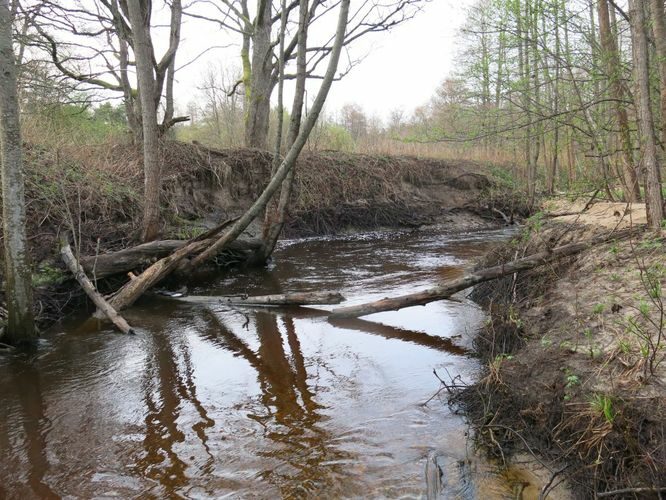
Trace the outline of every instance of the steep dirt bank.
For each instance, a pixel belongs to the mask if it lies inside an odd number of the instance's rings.
[[[298,163],[293,205],[290,211],[287,232],[292,235],[323,234],[354,228],[414,226],[429,222],[444,214],[466,211],[502,220],[489,206],[524,216],[525,209],[496,186],[485,165],[472,162],[351,154],[330,151],[302,155]],[[81,226],[85,253],[94,250],[99,238],[102,249],[122,247],[135,237],[140,217],[142,183],[141,154],[134,146],[123,144],[109,144],[100,146],[56,151],[27,147],[26,155],[30,225],[33,247],[49,247],[40,242],[64,225]],[[162,201],[165,236],[185,238],[202,226],[212,224],[243,211],[259,194],[269,179],[272,155],[264,151],[243,149],[229,150],[212,150],[196,144],[165,142],[162,148],[164,185]]]
[[[525,211],[518,198],[495,182],[486,165],[464,161],[441,161],[408,157],[370,156],[328,151],[302,155],[298,163],[293,205],[290,211],[286,232],[288,236],[323,234],[353,229],[373,229],[381,227],[413,227],[437,221],[446,223],[452,230],[470,229],[503,220],[493,208],[521,216]],[[51,320],[60,316],[63,305],[76,299],[77,294],[59,259],[57,237],[62,229],[72,229],[82,256],[122,249],[136,244],[141,214],[143,180],[140,149],[126,144],[104,145],[53,150],[31,145],[25,147],[29,233],[41,319]],[[166,141],[162,146],[164,186],[162,200],[163,238],[188,239],[245,210],[261,192],[270,175],[272,155],[263,151],[243,149],[213,150],[197,145]],[[115,290],[127,276],[99,284],[102,290]],[[242,256],[232,255],[230,261],[237,262]],[[250,236],[258,234],[258,223]]]
[[[661,498],[666,487],[666,334],[663,291],[666,287],[666,240],[663,234],[644,233],[631,240],[606,243],[548,267],[541,268],[477,287],[472,297],[491,308],[491,320],[477,338],[477,348],[487,365],[485,376],[474,386],[463,390],[460,399],[478,430],[478,436],[498,455],[510,456],[512,452],[536,452],[545,458],[555,478],[553,485],[566,476],[578,498]],[[599,204],[583,217],[570,216],[548,220],[540,216],[532,218],[523,235],[489,255],[481,266],[491,265],[553,246],[579,240],[644,218],[644,206],[633,205],[624,216],[614,207]]]

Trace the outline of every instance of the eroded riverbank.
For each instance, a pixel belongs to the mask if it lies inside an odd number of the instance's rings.
[[[423,406],[440,387],[431,370],[461,375],[470,382],[480,367],[469,354],[473,334],[483,321],[484,315],[472,302],[446,302],[355,320],[330,323],[316,311],[304,309],[244,310],[185,305],[154,296],[128,312],[128,318],[141,334],[129,338],[107,331],[93,332],[76,317],[46,333],[36,353],[0,357],[0,418],[4,430],[0,444],[3,497],[114,496],[257,497],[373,497],[420,496],[426,493],[425,470],[428,455],[439,456],[448,490],[465,498],[483,497],[514,498],[514,483],[468,449],[465,423],[438,398]],[[338,289],[354,302],[425,287],[442,278],[455,275],[507,234],[503,231],[450,235],[431,230],[418,232],[371,233],[351,237],[288,241],[281,245],[272,268],[237,271],[212,277],[189,290],[191,294],[266,293]]]

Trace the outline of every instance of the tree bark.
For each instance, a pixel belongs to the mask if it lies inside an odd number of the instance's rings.
[[[30,265],[27,251],[25,194],[20,125],[15,62],[12,37],[12,19],[8,0],[0,0],[0,147],[2,159],[2,188],[5,277],[5,292],[8,314],[6,337],[9,343],[33,342],[38,335],[34,323]]]
[[[161,259],[185,246],[190,242],[181,240],[163,240],[146,243],[116,252],[94,256],[86,256],[79,259],[85,272],[92,274],[98,279],[129,272],[150,264],[154,263],[156,259]],[[232,251],[247,252],[253,252],[259,249],[262,244],[260,240],[244,240],[238,239],[230,244],[227,248]],[[212,244],[215,240],[210,238],[203,241],[207,244]]]
[[[396,310],[417,305],[424,305],[431,302],[449,298],[456,293],[480,283],[544,265],[564,257],[573,255],[584,250],[613,239],[622,239],[637,234],[637,230],[631,229],[613,234],[600,236],[583,242],[569,244],[546,251],[541,252],[501,265],[476,271],[468,275],[420,292],[358,305],[333,309],[331,317],[336,318],[358,317],[380,312]]]
[[[238,218],[226,221],[217,227],[198,237],[191,240],[177,250],[173,253],[161,259],[152,265],[139,276],[128,283],[119,290],[110,301],[111,305],[117,310],[121,310],[132,305],[138,298],[155,284],[175,270],[180,264],[182,260],[191,255],[199,252],[210,246],[208,239],[222,231],[227,226],[238,220]]]
[[[249,100],[246,104],[247,108],[245,135],[245,146],[264,150],[268,150],[268,136],[270,112],[270,98],[273,87],[272,73],[273,69],[271,38],[272,21],[271,16],[272,0],[257,0],[257,15],[253,26],[252,45],[252,55]]]
[[[656,140],[654,130],[654,121],[650,102],[648,52],[645,12],[646,0],[629,0],[632,42],[632,52],[636,85],[638,90],[636,98],[637,117],[645,172],[645,192],[647,209],[648,225],[655,230],[660,229],[663,216],[663,204],[659,166],[656,149]]]
[[[300,130],[305,96],[307,72],[307,41],[309,10],[308,0],[300,0],[297,59],[297,79],[290,120],[290,124],[287,136],[287,148],[291,147],[296,139]],[[265,262],[273,252],[285,223],[288,208],[293,187],[296,166],[294,165],[286,177],[282,184],[279,198],[274,208],[269,206],[266,211],[264,226],[263,244],[256,257],[258,261]]]
[[[622,165],[623,179],[626,192],[625,200],[631,202],[640,201],[641,196],[632,153],[633,147],[626,108],[622,103],[625,97],[624,90],[621,79],[621,62],[619,57],[616,39],[611,29],[608,0],[597,0],[597,7],[602,54],[602,58],[609,81],[609,89],[613,100],[612,104],[617,122],[622,148]]]
[[[132,33],[142,115],[144,175],[144,204],[142,230],[142,241],[151,241],[157,238],[160,232],[160,208],[161,170],[159,158],[159,131],[157,119],[156,83],[154,71],[152,43],[150,37],[150,14],[149,7],[141,0],[128,0],[128,10]]]
[[[111,306],[95,288],[93,284],[84,272],[82,267],[75,257],[71,249],[69,242],[69,236],[68,232],[63,232],[60,239],[61,245],[61,255],[63,260],[77,281],[88,296],[102,313],[122,332],[126,334],[134,333],[133,330],[124,318],[118,314],[116,310]]]

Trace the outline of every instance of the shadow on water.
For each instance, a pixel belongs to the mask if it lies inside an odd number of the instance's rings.
[[[16,442],[21,449],[22,460],[28,463],[22,464],[22,470],[14,471],[26,488],[23,494],[30,492],[38,498],[59,498],[44,479],[48,469],[48,461],[46,455],[46,440],[51,427],[51,422],[46,416],[46,405],[42,390],[42,376],[34,364],[38,352],[34,350],[21,352],[9,358],[4,371],[5,378],[4,383],[12,387],[16,397],[14,411],[10,411],[7,418],[13,421],[13,429],[3,425],[0,435],[0,450],[11,450],[16,447],[12,444]],[[0,498],[8,498],[15,493],[6,481],[0,487]],[[2,401],[6,409],[11,408],[11,401]],[[11,464],[2,459],[3,467],[7,467]]]

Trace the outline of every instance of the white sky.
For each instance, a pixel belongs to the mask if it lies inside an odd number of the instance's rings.
[[[358,103],[368,115],[374,115],[386,119],[392,109],[402,109],[408,115],[418,106],[428,101],[438,85],[453,69],[453,60],[456,52],[455,39],[458,30],[464,21],[466,9],[472,4],[472,0],[433,0],[423,6],[423,10],[413,19],[387,33],[372,33],[355,42],[351,50],[354,57],[366,56],[342,81],[335,82],[329,94],[326,107],[328,113],[334,112],[347,103]],[[214,24],[204,25],[199,21],[185,19],[178,59],[187,62],[207,48],[234,44],[226,48],[211,50],[186,67],[176,73],[176,100],[182,111],[188,103],[198,98],[197,86],[201,84],[203,74],[209,67],[239,67],[240,62],[237,36],[223,34]],[[316,89],[312,88],[309,94],[313,96]],[[285,98],[289,98],[288,89]]]

